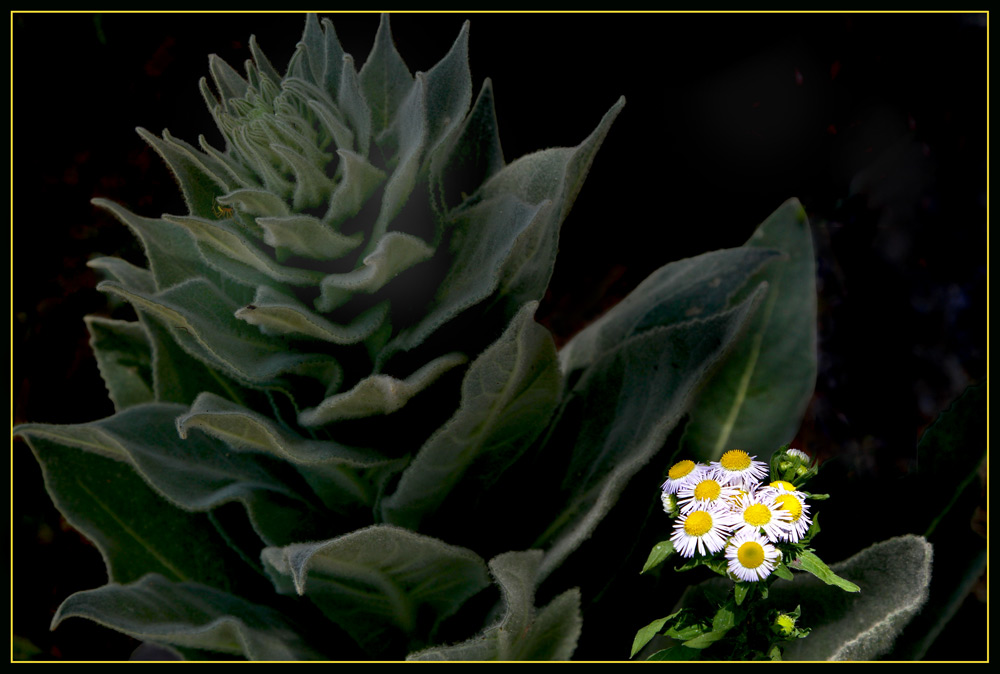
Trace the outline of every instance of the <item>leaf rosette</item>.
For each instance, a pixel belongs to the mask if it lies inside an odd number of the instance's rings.
[[[294,424],[314,429],[345,420],[391,413],[493,341],[526,302],[541,299],[551,271],[559,228],[610,125],[624,102],[619,101],[580,147],[548,149],[505,165],[496,126],[491,83],[487,79],[473,104],[466,23],[449,52],[429,72],[412,74],[394,47],[387,17],[383,17],[371,53],[359,71],[340,45],[331,22],[311,16],[284,75],[278,74],[252,37],[244,75],[213,55],[210,59],[211,84],[203,78],[200,90],[224,139],[222,151],[200,136],[198,148],[165,132],[159,137],[139,128],[139,132],[170,166],[184,195],[188,213],[150,220],[105,200],[97,200],[139,235],[150,263],[149,272],[105,257],[91,263],[110,274],[100,288],[132,302],[148,332],[165,331],[180,348],[175,365],[194,359],[210,387],[159,387],[156,399],[190,404],[204,389],[238,401],[240,387],[281,400]]]

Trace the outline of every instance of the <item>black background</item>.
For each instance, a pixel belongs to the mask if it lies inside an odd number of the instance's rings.
[[[579,144],[621,94],[627,99],[562,230],[559,260],[540,314],[561,343],[665,262],[742,243],[766,216],[792,195],[802,200],[813,226],[818,268],[820,374],[797,445],[833,464],[850,482],[835,496],[851,510],[902,508],[905,504],[874,504],[879,484],[897,481],[914,469],[915,445],[923,429],[971,383],[985,380],[987,255],[986,14],[679,14],[399,15],[391,19],[397,48],[412,71],[429,69],[446,53],[466,18],[471,20],[470,57],[475,91],[487,76],[493,80],[501,140],[507,162],[536,149]],[[84,422],[113,413],[87,342],[84,314],[116,312],[94,288],[98,279],[84,264],[97,255],[118,255],[142,265],[142,252],[125,227],[88,203],[95,195],[110,198],[145,216],[183,212],[182,200],[166,168],[133,131],[136,125],[194,142],[201,132],[218,148],[223,144],[197,89],[212,51],[241,71],[252,32],[276,67],[287,63],[304,23],[299,15],[17,14],[13,16],[13,421]],[[78,619],[47,632],[55,608],[69,593],[98,586],[107,580],[99,554],[64,524],[44,494],[39,470],[24,443],[13,443],[13,632],[53,659],[127,659],[136,642]],[[823,539],[850,542],[846,550],[818,548],[827,562],[837,561],[887,534],[872,518],[854,531],[848,514],[825,520]],[[953,629],[967,629],[963,654],[933,650],[928,657],[985,659],[985,596],[971,594]],[[342,44],[361,67],[376,32],[377,15],[331,16]]]

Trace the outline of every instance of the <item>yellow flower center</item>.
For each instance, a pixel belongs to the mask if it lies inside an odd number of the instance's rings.
[[[684,529],[687,534],[692,536],[699,537],[709,532],[712,526],[713,522],[711,515],[703,511],[693,511],[686,519],[684,525]]]
[[[744,568],[755,569],[764,563],[765,559],[765,555],[763,547],[758,543],[754,541],[749,541],[742,544],[737,551],[737,557],[740,563]]]
[[[668,477],[673,480],[677,480],[684,477],[692,472],[695,467],[695,463],[690,460],[683,460],[674,465],[668,472]]]
[[[769,487],[783,489],[789,491],[795,491],[794,485],[786,481],[781,480],[777,480],[770,483]]]
[[[708,480],[704,480],[698,483],[694,490],[694,497],[698,500],[715,500],[721,495],[721,487],[717,481],[710,479]]]
[[[792,522],[798,521],[801,516],[803,511],[801,502],[797,498],[790,494],[780,494],[775,498],[775,502],[783,509],[788,511],[792,516]]]
[[[753,526],[759,527],[764,526],[770,522],[772,515],[770,510],[765,504],[755,504],[746,509],[743,516],[745,522]]]
[[[750,467],[751,463],[751,458],[745,451],[733,449],[723,454],[720,460],[720,465],[725,469],[729,471],[743,471]]]

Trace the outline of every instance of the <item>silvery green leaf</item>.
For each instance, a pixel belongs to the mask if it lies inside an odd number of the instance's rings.
[[[448,500],[460,482],[464,491],[458,498],[472,498],[520,456],[543,429],[556,405],[560,379],[554,344],[548,331],[533,320],[537,302],[524,305],[498,341],[485,350],[469,367],[462,384],[462,398],[458,411],[424,445],[404,472],[394,493],[382,501],[382,515],[386,522],[417,529],[424,518],[434,517],[438,510],[463,509],[462,501]]]
[[[190,213],[207,216],[211,213],[214,196],[232,191],[234,188],[246,186],[232,183],[229,172],[214,159],[202,153],[188,144],[173,138],[165,131],[161,140],[146,130],[139,127],[136,131],[166,162],[180,185]]]
[[[322,221],[329,226],[334,226],[358,214],[363,207],[385,180],[385,173],[360,155],[345,149],[337,149],[340,160],[339,170],[343,170],[343,176],[336,189],[330,197],[327,211]]]
[[[178,508],[202,513],[229,501],[238,501],[244,504],[254,528],[268,545],[281,545],[316,534],[324,518],[314,505],[301,498],[293,485],[282,481],[277,464],[257,454],[230,451],[226,444],[199,432],[184,439],[177,432],[175,420],[187,410],[181,405],[154,403],[132,407],[109,418],[85,424],[67,425],[32,424],[22,427],[22,433],[129,463],[152,488]]]
[[[338,368],[332,359],[321,354],[303,354],[290,351],[281,339],[265,336],[256,328],[236,318],[235,313],[239,308],[212,285],[200,279],[194,279],[154,295],[132,292],[112,282],[101,282],[99,289],[112,292],[128,300],[139,310],[152,314],[169,326],[174,340],[189,353],[211,367],[215,367],[248,384],[275,384],[282,375],[291,373],[335,378]]]
[[[248,86],[247,81],[222,59],[212,53],[209,57],[209,69],[216,88],[224,98],[241,98],[246,94]]]
[[[512,255],[508,258],[500,277],[499,290],[511,312],[527,301],[541,299],[550,279],[557,249],[559,228],[566,217],[582,185],[599,148],[625,103],[623,96],[606,113],[595,130],[578,147],[549,149],[520,158],[493,175],[472,197],[471,201],[509,192],[528,203],[539,204],[547,200],[552,202],[546,218],[538,218],[527,231],[518,238]]]
[[[344,115],[354,136],[354,150],[363,157],[368,157],[372,138],[372,131],[371,110],[362,90],[360,80],[351,55],[344,54],[340,79],[340,86],[337,92],[337,106]],[[342,145],[340,149],[353,149]]]
[[[568,378],[587,367],[601,355],[627,338],[657,326],[665,326],[715,314],[727,308],[730,297],[747,282],[748,277],[776,255],[775,251],[754,247],[745,247],[715,251],[670,263],[653,272],[623,300],[571,339],[559,352],[561,367]]]
[[[406,98],[401,103],[399,113],[390,131],[398,150],[398,163],[386,185],[381,208],[373,230],[373,240],[380,238],[407,201],[436,148],[461,124],[471,101],[471,76],[468,63],[468,22],[466,22],[448,54],[425,74],[418,72]]]
[[[461,129],[451,142],[441,146],[432,158],[431,175],[434,182],[432,186],[432,197],[436,202],[436,208],[442,212],[446,212],[459,205],[482,184],[501,169],[505,164],[499,138],[491,79],[486,78],[470,113],[466,118]]]
[[[926,600],[931,574],[932,546],[920,536],[906,535],[878,543],[831,567],[836,574],[860,586],[860,593],[846,593],[809,575],[797,574],[794,582],[774,584],[768,599],[778,605],[793,606],[800,603],[804,623],[812,627],[809,637],[789,644],[784,653],[784,660],[875,660],[889,651],[897,635],[921,608]]]
[[[682,442],[682,454],[698,460],[716,460],[728,449],[741,448],[753,455],[763,455],[790,441],[795,434],[814,388],[817,370],[816,351],[816,272],[811,233],[804,209],[796,199],[786,202],[760,225],[745,246],[779,250],[785,257],[771,262],[753,277],[733,301],[739,301],[763,281],[768,282],[768,295],[746,334],[703,387],[694,405]]]
[[[304,156],[294,149],[280,144],[271,144],[271,149],[280,156],[293,171],[294,175],[294,190],[292,200],[292,207],[298,211],[314,208],[323,204],[336,187],[335,183],[322,171],[316,165],[311,159]]]
[[[371,107],[372,126],[375,137],[379,136],[392,122],[402,102],[413,85],[413,78],[408,68],[396,49],[393,41],[388,14],[382,14],[372,49],[361,69],[359,77],[366,99]]]
[[[139,321],[145,328],[150,337],[152,352],[152,364],[153,388],[156,401],[189,404],[202,392],[211,391],[237,400],[241,398],[240,385],[225,375],[213,369],[189,354],[175,342],[170,329],[153,315],[145,312],[139,312]]]
[[[76,617],[86,618],[139,639],[228,654],[241,655],[251,660],[281,660],[322,659],[321,655],[303,640],[297,627],[278,611],[217,589],[193,582],[174,582],[156,573],[151,573],[127,585],[111,584],[97,589],[74,593],[63,602],[52,621],[53,629],[67,618]]]
[[[428,311],[416,324],[402,331],[389,347],[391,351],[412,349],[426,340],[429,335],[462,312],[484,300],[497,290],[506,261],[513,255],[517,240],[540,216],[543,205],[530,205],[511,195],[503,195],[481,203],[458,216],[453,225],[451,252],[454,256],[446,277],[438,287],[435,297]]]
[[[307,465],[329,463],[336,463],[359,467],[370,466],[383,462],[385,457],[371,450],[352,447],[328,441],[306,439],[296,433],[279,426],[269,418],[216,395],[205,393],[197,398],[189,409],[176,418],[176,426],[181,437],[186,438],[189,431],[196,428],[224,441],[234,449],[263,452],[293,463]]]
[[[296,544],[281,548],[266,548],[262,554],[265,567],[276,583],[291,581],[296,592],[309,598],[332,620],[353,636],[363,648],[375,655],[382,653],[393,655],[427,642],[441,621],[455,612],[466,600],[489,584],[486,564],[469,550],[449,545],[439,540],[386,525],[375,525],[326,541]]]
[[[259,328],[264,334],[273,336],[288,335],[303,336],[341,345],[358,343],[370,337],[388,317],[389,302],[383,302],[361,314],[349,325],[338,325],[319,315],[293,297],[275,290],[268,286],[260,286],[257,291],[253,303],[239,309],[234,313],[235,317]]]
[[[733,309],[702,319],[667,327],[653,328],[628,339],[598,358],[584,373],[573,390],[568,393],[545,445],[553,465],[559,465],[560,474],[546,476],[553,488],[557,479],[564,498],[554,519],[536,542],[548,548],[542,571],[546,576],[592,533],[630,479],[651,459],[680,418],[690,409],[694,393],[714,363],[727,352],[743,332],[766,290],[762,285],[757,292]]]
[[[385,374],[374,374],[364,379],[348,391],[328,397],[317,407],[303,411],[299,416],[299,422],[306,427],[318,427],[340,420],[387,414],[400,410],[413,397],[428,387],[444,373],[466,362],[468,357],[458,353],[452,353],[438,358],[426,364],[403,380]]]
[[[96,316],[86,316],[85,320],[90,337],[90,345],[96,357],[100,373],[116,410],[120,411],[137,404],[154,400],[152,366],[152,354],[148,335],[140,323],[108,319]]]
[[[93,199],[93,204],[110,212],[131,229],[141,242],[158,290],[162,290],[186,281],[197,278],[206,278],[217,285],[221,285],[221,276],[207,265],[193,237],[183,228],[159,219],[146,218],[133,213],[119,205],[104,199]],[[131,289],[149,291],[145,287]]]
[[[100,257],[88,261],[86,265],[103,273],[104,277],[116,280],[126,287],[144,292],[156,292],[156,283],[150,271],[136,266],[120,258]]]
[[[541,610],[535,608],[534,599],[542,553],[536,550],[521,552],[507,552],[490,560],[489,568],[502,593],[503,614],[500,620],[475,637],[455,645],[432,648],[410,654],[406,659],[423,661],[492,660],[508,661],[535,660],[568,660],[575,649],[581,632],[580,601],[579,591],[574,588],[559,595]]]
[[[318,310],[325,312],[331,311],[345,302],[356,293],[374,293],[405,270],[429,259],[435,250],[417,237],[399,232],[392,232],[382,237],[375,249],[364,257],[362,266],[350,272],[324,276],[319,284],[321,294],[315,303]]]
[[[14,433],[26,439],[41,467],[47,490],[55,505],[70,524],[94,543],[104,560],[110,580],[123,583],[135,580],[151,571],[179,581],[193,580],[224,589],[230,586],[227,564],[231,561],[230,553],[204,514],[187,512],[174,507],[160,495],[152,490],[123,457],[111,457],[100,448],[83,451],[33,425],[14,428]],[[87,440],[86,435],[73,439],[75,445]]]
[[[373,450],[348,446],[331,441],[307,439],[275,423],[271,419],[230,401],[210,393],[204,393],[196,399],[189,410],[175,420],[180,437],[186,437],[190,429],[195,428],[226,442],[232,449],[262,452],[292,463],[330,510],[340,512],[359,503],[371,509],[379,492],[379,478],[384,471],[396,472],[399,468],[399,461],[390,459]]]
[[[255,286],[264,283],[282,283],[295,286],[315,285],[324,276],[321,272],[280,265],[265,255],[263,251],[248,240],[238,228],[223,220],[214,221],[196,217],[182,217],[165,215],[162,220],[184,228],[190,233],[207,263],[235,281]]]
[[[273,193],[262,189],[246,188],[233,191],[216,199],[219,204],[232,207],[249,215],[273,218],[279,218],[289,216],[291,212],[284,199]]]
[[[277,249],[278,260],[293,255],[325,260],[339,259],[359,246],[363,239],[361,232],[347,237],[316,218],[308,215],[288,215],[273,217],[260,217],[255,220],[262,230],[262,237],[265,242]]]

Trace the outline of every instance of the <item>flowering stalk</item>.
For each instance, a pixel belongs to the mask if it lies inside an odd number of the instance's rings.
[[[836,575],[808,547],[820,529],[807,501],[826,499],[826,495],[812,494],[800,488],[817,473],[817,466],[805,452],[785,446],[774,453],[769,465],[741,450],[730,450],[708,465],[684,459],[673,466],[661,488],[664,510],[674,521],[672,537],[655,545],[642,571],[647,572],[677,554],[683,561],[675,570],[684,571],[703,566],[734,582],[721,593],[712,588],[704,592],[713,610],[706,614],[694,607],[685,607],[640,629],[635,638],[631,654],[632,658],[658,634],[674,641],[646,658],[652,660],[688,660],[700,658],[709,647],[712,659],[748,660],[761,659],[781,660],[781,643],[808,636],[810,630],[799,625],[800,607],[777,607],[768,602],[768,589],[778,579],[793,580],[792,569],[809,572],[825,582],[849,592],[861,591],[856,585]]]

